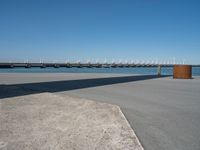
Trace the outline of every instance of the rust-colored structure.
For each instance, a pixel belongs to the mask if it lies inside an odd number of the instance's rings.
[[[177,79],[181,78],[179,79],[191,79],[192,77],[192,65],[174,65],[173,70],[173,78]]]

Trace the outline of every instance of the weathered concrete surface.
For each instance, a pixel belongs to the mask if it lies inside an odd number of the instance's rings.
[[[46,93],[38,94],[1,99],[0,102],[0,150],[7,150],[39,149],[48,150],[50,149],[55,150],[65,149],[82,150],[118,150],[116,149],[123,150],[143,150],[135,134],[128,123],[123,114],[118,106],[109,104],[96,102],[83,99],[74,98],[65,96],[65,98],[54,94]],[[13,90],[19,90],[18,88]]]
[[[130,76],[130,74],[114,74],[108,73],[110,74],[102,73],[0,73],[0,84],[13,84],[30,83],[46,82],[53,81],[60,81],[69,80],[86,79],[102,78],[109,77],[113,77],[126,76]]]
[[[172,77],[160,78],[145,80],[141,80],[117,84],[112,84],[104,86],[96,86],[88,88],[81,88],[74,90],[68,90],[55,93],[63,96],[68,95],[73,97],[77,97],[94,100],[100,102],[110,103],[118,105],[121,109],[143,145],[145,150],[200,150],[200,127],[199,129],[200,121],[200,77],[195,77],[191,80],[183,80],[181,79],[175,80]],[[30,87],[39,91],[36,92],[41,93],[40,89],[53,88],[59,89],[62,86],[68,86],[65,84],[60,84],[57,86],[50,81],[63,81],[85,79],[110,77],[112,81],[112,77],[121,76],[128,76],[124,74],[102,74],[84,73],[80,74],[66,73],[61,74],[59,73],[4,73],[0,74],[0,84],[7,84],[0,87],[0,96],[2,92],[5,97],[6,90],[2,90],[8,85],[19,84],[21,88],[27,88],[22,83],[38,82],[42,84],[35,84],[34,87]],[[12,92],[17,92],[16,87],[13,91],[9,91],[8,96]],[[81,82],[80,80],[79,84],[88,84],[88,82]],[[46,81],[49,81],[48,85],[41,83]],[[74,87],[76,82],[69,86]],[[18,95],[24,94],[19,92]],[[97,84],[99,85],[99,79]]]
[[[124,114],[136,133],[142,144],[146,150],[200,150],[200,77],[196,77],[190,80],[178,79],[174,80],[171,76],[167,78],[153,79],[142,81],[124,83],[99,87],[62,92],[58,93],[64,95],[65,94],[76,97],[83,97],[89,99],[95,100],[101,102],[105,102],[115,104],[119,106],[122,110]]]

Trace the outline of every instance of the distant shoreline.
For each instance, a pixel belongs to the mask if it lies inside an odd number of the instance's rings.
[[[135,68],[63,68],[43,68],[37,67],[39,68],[18,68],[2,69],[1,67],[0,72],[1,73],[89,73],[108,74],[122,74],[135,75],[139,74],[148,75],[156,75],[157,73],[157,68],[154,67],[150,68],[141,67]],[[169,68],[161,68],[161,74],[164,75],[172,75],[173,73],[173,68],[171,67],[167,67]],[[200,67],[193,67],[193,76],[200,76]]]

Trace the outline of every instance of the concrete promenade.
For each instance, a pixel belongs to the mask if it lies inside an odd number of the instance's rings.
[[[64,96],[66,95],[94,100],[96,101],[109,103],[119,105],[121,108],[127,119],[139,138],[145,150],[200,150],[200,131],[199,127],[200,123],[200,77],[196,77],[191,80],[173,80],[172,77],[157,78],[154,76],[145,76],[127,77],[131,75],[115,74],[73,74],[69,73],[45,74],[47,73],[39,74],[34,73],[32,74],[18,74],[0,73],[0,97],[3,98],[39,93],[48,92]],[[5,89],[14,85],[25,91],[21,93],[16,93],[14,88],[12,92]]]
[[[127,149],[128,150],[143,150],[143,149],[132,129],[118,106],[105,103],[101,103],[84,99],[70,97],[66,96],[64,97],[49,93],[42,93],[38,94],[34,94],[2,99],[0,102],[0,150],[38,150],[36,149],[45,150],[108,150],[112,149],[117,150]]]

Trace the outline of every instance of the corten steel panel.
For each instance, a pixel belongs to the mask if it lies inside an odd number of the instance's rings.
[[[190,65],[174,65],[173,70],[173,78],[178,79],[178,78],[183,79],[191,79],[192,77],[192,66]]]

